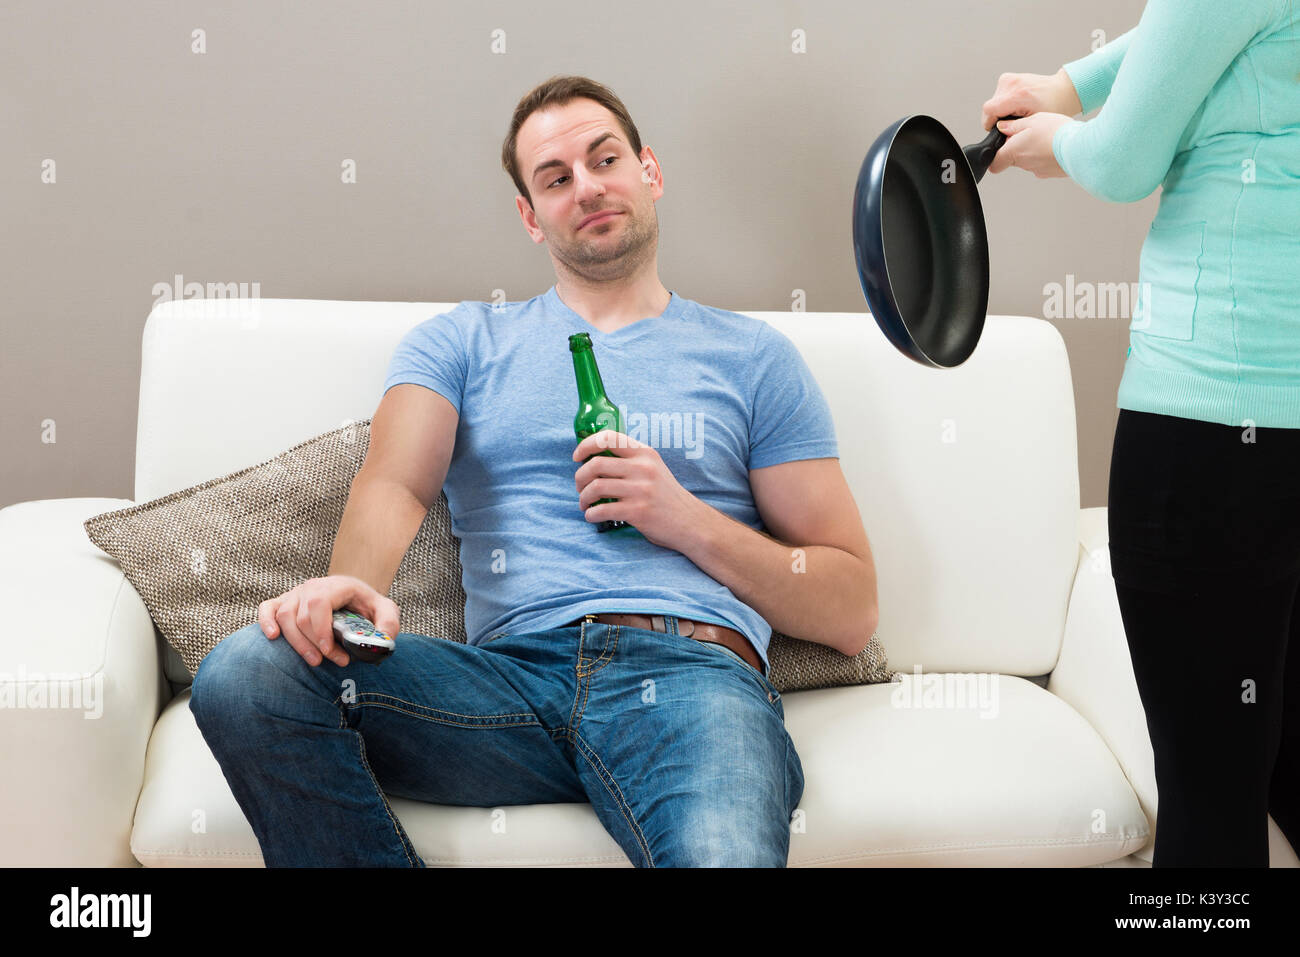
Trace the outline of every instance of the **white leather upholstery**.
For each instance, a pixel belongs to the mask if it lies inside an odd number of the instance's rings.
[[[873,685],[785,694],[787,724],[803,765],[807,785],[791,834],[790,865],[948,865],[1043,866],[1088,865],[1121,858],[1145,844],[1149,831],[1132,791],[1102,739],[1073,709],[1033,683],[1020,678],[999,677],[996,717],[982,718],[978,709],[904,709],[891,702],[896,685]],[[258,845],[188,711],[188,688],[166,707],[151,742],[130,850],[148,866],[260,865]],[[495,827],[494,809],[449,807],[395,799],[392,805],[427,865],[631,865],[587,804],[502,808],[504,827]],[[1094,835],[1089,829],[1097,807],[1106,810],[1106,831]],[[194,833],[190,825],[196,808],[205,812],[205,832]]]
[[[144,768],[145,749],[159,710],[170,693],[162,679],[157,634],[146,608],[115,562],[90,542],[81,524],[87,517],[131,504],[119,499],[87,498],[25,502],[0,510],[0,605],[27,628],[0,631],[0,767],[5,775],[0,802],[0,866],[129,866],[135,863],[127,846]]]
[[[789,693],[784,697],[788,725],[805,767],[806,789],[791,841],[791,864],[1101,864],[1123,860],[1150,840],[1152,773],[1144,727],[1108,580],[1098,572],[1083,575],[1073,393],[1064,343],[1050,323],[1022,317],[990,317],[976,354],[957,370],[927,370],[896,353],[865,314],[749,313],[776,326],[798,345],[828,397],[840,442],[842,463],[870,536],[879,574],[881,636],[893,667],[906,672],[998,672],[996,718],[971,708],[897,708],[891,684]],[[33,607],[33,594],[60,611],[40,651],[0,638],[0,690],[18,665],[103,674],[107,709],[98,723],[47,712],[0,711],[0,739],[24,783],[4,795],[0,864],[261,864],[257,843],[188,711],[188,688],[172,700],[161,670],[183,685],[189,678],[170,649],[160,649],[144,607],[113,561],[89,544],[79,522],[89,515],[128,504],[113,499],[23,503],[0,512],[0,585],[9,606]],[[306,438],[373,414],[391,351],[408,328],[453,304],[260,300],[244,312],[183,300],[157,306],[145,326],[134,500],[148,500],[269,458]],[[586,804],[509,808],[505,834],[493,832],[491,809],[441,807],[396,799],[393,806],[429,864],[515,863],[629,865]],[[1056,669],[1046,689],[1027,679]],[[349,376],[329,375],[344,360]]]

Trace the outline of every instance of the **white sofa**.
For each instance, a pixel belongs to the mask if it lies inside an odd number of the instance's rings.
[[[1152,755],[1108,567],[1105,509],[1079,509],[1074,396],[1065,344],[1051,323],[1027,317],[991,316],[974,357],[954,370],[927,370],[896,353],[866,313],[755,313],[795,341],[824,389],[835,418],[844,467],[870,537],[879,572],[880,637],[905,682],[787,693],[786,717],[806,774],[806,789],[792,829],[790,865],[1139,865],[1149,864],[1156,806]],[[25,502],[0,510],[0,601],[20,617],[34,616],[30,636],[7,629],[0,641],[0,730],[6,775],[0,830],[0,865],[260,866],[259,845],[191,717],[187,674],[115,561],[88,541],[82,520],[133,500],[85,498]],[[241,302],[171,301],[155,306],[145,326],[133,502],[146,501],[266,459],[311,436],[373,415],[391,351],[407,329],[453,304],[287,300]],[[631,865],[586,804],[515,807],[505,834],[492,827],[493,811],[392,800],[402,822],[428,865]],[[80,706],[40,707],[34,683],[49,696],[81,690]],[[1273,824],[1274,865],[1297,860]]]

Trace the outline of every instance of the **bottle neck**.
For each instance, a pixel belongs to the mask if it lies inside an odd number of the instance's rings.
[[[580,400],[589,403],[605,394],[603,382],[596,363],[593,352],[589,347],[572,353],[575,373]]]

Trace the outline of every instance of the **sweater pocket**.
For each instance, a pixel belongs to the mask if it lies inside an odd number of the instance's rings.
[[[1193,339],[1204,241],[1205,222],[1174,226],[1159,226],[1153,223],[1141,252],[1139,290],[1133,313],[1130,331],[1156,337],[1179,340]]]

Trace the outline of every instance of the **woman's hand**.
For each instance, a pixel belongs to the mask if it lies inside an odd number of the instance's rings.
[[[999,78],[995,93],[982,107],[983,129],[990,130],[997,119],[1004,116],[1026,116],[1041,112],[1062,114],[1070,118],[1081,112],[1081,105],[1076,90],[1064,68],[1051,76],[1027,73],[1004,73]]]
[[[997,128],[1007,136],[1007,140],[997,153],[989,168],[989,172],[998,173],[1012,166],[1031,172],[1039,178],[1063,177],[1067,175],[1060,167],[1053,150],[1053,136],[1061,126],[1072,121],[1070,117],[1056,113],[1039,112],[1019,119],[999,121]]]

